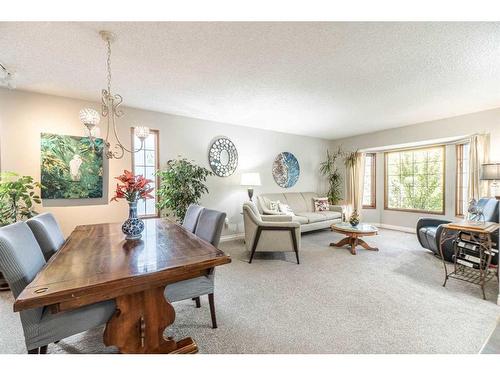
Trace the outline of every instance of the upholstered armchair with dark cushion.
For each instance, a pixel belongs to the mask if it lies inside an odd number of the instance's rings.
[[[449,220],[445,220],[430,218],[420,218],[417,224],[417,236],[420,243],[423,247],[432,251],[437,255],[440,255],[439,246],[439,239],[443,230],[442,225],[450,222]],[[484,220],[491,222],[499,222],[499,202],[493,198],[481,198],[477,204],[481,208],[484,215]],[[453,249],[453,243],[451,239],[443,244],[443,255],[446,261],[452,261]],[[492,241],[496,244],[496,248],[498,248],[498,232],[492,236]]]

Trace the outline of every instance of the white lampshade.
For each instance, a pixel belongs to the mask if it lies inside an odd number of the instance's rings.
[[[242,173],[241,178],[241,185],[244,186],[260,186],[261,184],[260,174],[258,173]]]
[[[134,130],[135,135],[142,141],[146,139],[149,136],[150,132],[149,128],[145,126],[136,126]]]
[[[100,120],[100,118],[99,113],[95,110],[91,108],[82,108],[79,113],[81,122],[90,130],[91,129],[95,126],[99,124]]]
[[[482,164],[481,167],[481,175],[480,179],[483,180],[500,180],[500,163],[490,163],[486,164]]]

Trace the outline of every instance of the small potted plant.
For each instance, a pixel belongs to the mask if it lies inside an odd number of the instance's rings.
[[[350,223],[352,227],[356,227],[359,224],[360,220],[359,215],[357,211],[358,210],[354,210],[349,219],[349,223]]]
[[[146,199],[154,197],[150,194],[154,189],[148,185],[153,181],[143,177],[142,175],[135,175],[129,171],[125,170],[123,174],[115,178],[121,182],[121,184],[117,184],[115,195],[110,201],[118,201],[118,199],[126,199],[129,205],[129,218],[122,224],[122,230],[125,235],[127,240],[133,240],[141,238],[141,234],[144,229],[144,222],[137,217],[137,201],[140,199]]]

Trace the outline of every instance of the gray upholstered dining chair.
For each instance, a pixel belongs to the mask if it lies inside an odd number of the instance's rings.
[[[212,324],[212,328],[217,328],[214,298],[214,282],[215,276],[213,268],[208,275],[182,281],[167,285],[164,295],[167,300],[171,302],[175,302],[188,299],[195,299],[197,308],[201,306],[200,301],[200,296],[208,295]],[[202,208],[196,225],[195,234],[199,237],[212,244],[213,246],[218,247],[222,230],[226,215],[225,213],[210,209]]]
[[[203,207],[199,205],[195,204],[190,204],[186,212],[185,216],[183,220],[182,226],[188,230],[193,233],[195,233],[195,232],[199,217],[203,209]]]
[[[70,311],[51,314],[47,307],[42,307],[21,311],[20,316],[25,338],[26,346],[29,354],[45,354],[47,350],[47,345],[73,335],[104,324],[110,319],[116,308],[114,300],[111,300],[90,305]],[[16,299],[46,263],[42,252],[32,232],[26,223],[20,222],[0,228],[0,269],[4,275]]]
[[[27,220],[26,222],[30,228],[34,235],[43,253],[46,260],[47,260],[61,248],[65,241],[63,234],[53,214],[46,212],[48,213],[43,213]]]

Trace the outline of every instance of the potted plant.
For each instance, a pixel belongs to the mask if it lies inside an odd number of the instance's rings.
[[[143,177],[142,175],[134,175],[132,172],[125,170],[123,174],[115,178],[121,182],[121,184],[117,184],[115,195],[110,201],[118,201],[118,199],[126,199],[129,205],[129,216],[122,226],[122,230],[125,235],[127,240],[133,240],[141,238],[141,234],[144,229],[144,223],[137,215],[137,200],[142,199],[152,198],[154,197],[150,194],[154,189],[149,185],[152,181]]]
[[[157,174],[160,178],[160,186],[157,191],[158,201],[157,207],[167,215],[173,213],[177,221],[182,221],[189,205],[198,203],[203,194],[208,193],[208,189],[205,184],[207,177],[214,174],[207,169],[197,165],[193,161],[189,161],[184,158],[179,158],[168,161],[165,169],[157,172]]]
[[[40,196],[34,190],[41,187],[40,183],[34,181],[33,177],[29,176],[20,176],[13,172],[5,172],[0,174],[0,226],[11,224],[21,220],[27,219],[36,215],[37,213],[34,209],[34,203],[41,204]]]
[[[336,164],[337,159],[343,155],[341,148],[339,147],[335,153],[330,153],[327,149],[327,156],[326,160],[320,163],[320,173],[327,178],[329,185],[329,189],[327,195],[330,203],[334,205],[338,203],[341,199],[342,176],[337,167]]]
[[[20,176],[13,172],[5,172],[0,174],[0,227],[17,222],[18,221],[27,219],[36,215],[37,213],[34,209],[34,203],[41,203],[40,197],[35,193],[35,189],[42,186],[30,176]],[[0,271],[0,291],[8,290],[9,286]]]

